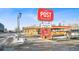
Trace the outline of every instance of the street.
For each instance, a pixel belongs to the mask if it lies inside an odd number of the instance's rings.
[[[2,45],[3,46],[3,50],[2,51],[79,51],[79,40],[78,39],[76,40],[74,39],[74,40],[71,39],[71,40],[65,40],[63,39],[63,40],[44,40],[39,38],[39,37],[31,37],[31,38],[27,37],[27,40],[25,41],[22,44],[20,44],[18,42],[16,42],[16,45],[13,46],[13,45],[11,45],[11,42],[14,40],[12,38],[7,38],[8,37],[14,36],[14,33],[6,33],[6,34],[2,34],[2,35],[0,35],[0,46]],[[9,42],[7,43],[7,42]],[[3,43],[2,42],[3,42]],[[2,43],[2,44],[1,43]]]
[[[41,41],[41,40],[40,41],[33,41],[33,43],[30,44],[23,44],[23,45],[18,46],[14,49],[18,51],[79,51],[79,42],[77,44],[75,43],[75,44],[71,43],[69,44],[69,43],[62,43],[62,42],[57,42],[57,41],[49,41],[49,40],[44,40],[44,41]],[[78,40],[79,41],[79,40]],[[66,42],[67,42],[67,41]]]

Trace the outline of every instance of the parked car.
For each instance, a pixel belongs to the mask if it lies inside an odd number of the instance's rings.
[[[75,38],[78,39],[79,37],[79,30],[71,30],[71,38]]]

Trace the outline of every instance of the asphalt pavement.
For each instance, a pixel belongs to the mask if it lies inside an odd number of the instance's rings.
[[[79,51],[79,40],[77,39],[78,40],[73,39],[75,40],[70,39],[72,40],[63,40],[65,39],[61,40],[45,40],[38,38],[40,37],[35,37],[27,38],[26,42],[25,40],[23,44],[18,44],[18,43],[17,41],[15,46],[10,45],[13,40],[11,40],[13,39],[9,37],[14,36],[14,34],[12,33],[6,33],[1,35],[0,36],[0,45],[2,45],[1,43],[3,42],[9,46],[4,46],[4,44],[3,44],[2,48],[4,48],[0,51]]]
[[[49,40],[41,40],[37,38],[30,38],[28,39],[33,41],[29,44],[26,43],[18,46],[16,47],[15,48],[16,51],[79,51],[79,40],[76,40],[72,41],[74,40],[66,41],[59,41],[51,40],[53,41]],[[67,44],[67,42],[68,42],[68,43]],[[72,42],[72,43],[71,44],[71,42]]]

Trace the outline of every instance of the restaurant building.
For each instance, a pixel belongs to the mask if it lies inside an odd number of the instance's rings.
[[[48,27],[48,29],[51,29],[51,35],[54,36],[65,35],[67,31],[71,30],[71,26],[51,26],[53,27]],[[24,32],[26,36],[40,36],[40,33],[41,27],[35,26],[31,26],[29,27],[23,27],[23,34]]]

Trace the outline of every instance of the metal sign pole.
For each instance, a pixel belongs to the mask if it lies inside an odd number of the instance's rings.
[[[17,17],[17,38],[19,41],[20,31],[20,20],[22,13],[19,13]]]

